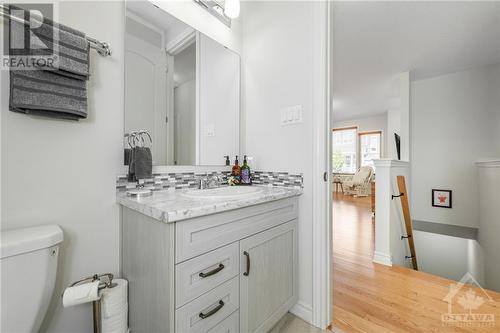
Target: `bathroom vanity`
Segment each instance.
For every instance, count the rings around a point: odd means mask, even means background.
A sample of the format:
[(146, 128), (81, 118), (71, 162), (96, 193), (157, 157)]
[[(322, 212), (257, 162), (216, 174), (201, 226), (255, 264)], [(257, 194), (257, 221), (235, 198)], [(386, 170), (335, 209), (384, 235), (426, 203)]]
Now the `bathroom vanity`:
[[(297, 301), (297, 197), (302, 191), (291, 187), (223, 187), (207, 190), (194, 190), (196, 169), (190, 173), (176, 172), (194, 166), (216, 166), (219, 171), (227, 158), (245, 154), (240, 151), (240, 83), (241, 63), (239, 54), (147, 1), (127, 1), (125, 23), (125, 122), (124, 131), (129, 140), (125, 140), (125, 151), (147, 143), (152, 153), (152, 164), (160, 170), (175, 166), (171, 171), (142, 179), (146, 190), (155, 189), (153, 196), (137, 199), (127, 197), (124, 192), (118, 194), (118, 202), (122, 205), (121, 228), (121, 275), (129, 281), (129, 324), (132, 332), (267, 332)], [(270, 183), (295, 186), (296, 182), (288, 176), (276, 173), (269, 176)], [(132, 133), (148, 132), (148, 142), (136, 140)], [(135, 188), (135, 183), (125, 183), (123, 189)], [(125, 164), (130, 164), (130, 159), (124, 159)], [(303, 182), (300, 175), (299, 188)], [(165, 187), (178, 189), (169, 191)]]
[(299, 189), (270, 187), (251, 187), (255, 189), (242, 194), (230, 189), (210, 193), (209, 190), (184, 190), (155, 192), (151, 197), (136, 199), (120, 194), (117, 200), (122, 206), (122, 274), (129, 282), (129, 325), (132, 332), (268, 332), (297, 301), (297, 226)]

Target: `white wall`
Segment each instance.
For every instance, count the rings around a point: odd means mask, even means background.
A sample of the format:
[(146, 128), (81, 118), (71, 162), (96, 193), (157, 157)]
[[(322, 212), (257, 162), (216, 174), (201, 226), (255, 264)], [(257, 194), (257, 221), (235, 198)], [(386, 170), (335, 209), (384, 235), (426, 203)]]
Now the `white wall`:
[(484, 254), (485, 287), (500, 292), (500, 243), (498, 239), (500, 231), (500, 157), (494, 161), (482, 163), (478, 163), (479, 171), (479, 206), (480, 210), (479, 217), (479, 226), (478, 239)]
[(363, 132), (376, 131), (382, 131), (382, 145), (381, 158), (387, 157), (387, 142), (388, 137), (387, 132), (387, 126), (388, 122), (387, 113), (385, 113), (378, 115), (369, 117), (359, 118), (351, 120), (339, 121), (333, 123), (333, 128), (340, 128), (358, 126), (358, 134)]
[(456, 281), (458, 281), (469, 271), (481, 285), (482, 276), (482, 272), (478, 265), (479, 255), (476, 251), (477, 241), (473, 240), (432, 233), (414, 230), (414, 238), (419, 269), (421, 271)]
[[(326, 29), (315, 24), (313, 9), (319, 2), (280, 1), (242, 2), (243, 78), (243, 103), (245, 122), (245, 144), (242, 152), (255, 157), (253, 169), (283, 171), (304, 174), (304, 192), (299, 201), (299, 307), (303, 317), (307, 320), (312, 310), (312, 207), (313, 203), (312, 190), (313, 160), (313, 112), (314, 96), (313, 88), (315, 81), (311, 64), (319, 60), (314, 57), (321, 53), (314, 41), (320, 29)], [(303, 112), (303, 123), (281, 127), (280, 122), (280, 108), (301, 104)]]
[(229, 155), (233, 160), (235, 155), (239, 155), (240, 123), (240, 105), (241, 65), (240, 56), (207, 36), (199, 33), (198, 46), (197, 68), (198, 98), (197, 126), (198, 134), (198, 148), (197, 165), (224, 165), (224, 156)]
[(399, 133), (401, 141), (401, 161), (410, 161), (411, 151), (410, 153), (411, 147), (410, 149), (411, 141), (413, 140), (412, 136), (410, 122), (411, 124), (411, 102), (410, 98), (411, 94), (410, 87), (410, 72), (403, 72), (399, 74), (399, 79), (400, 97), (399, 95), (400, 105), (399, 109), (400, 111), (400, 133)]
[[(477, 171), (474, 164), (479, 158), (497, 156), (500, 149), (497, 121), (499, 112), (498, 93), (499, 84), (491, 84), (497, 80), (500, 65), (478, 68), (413, 82), (411, 87), (412, 103), (412, 119), (411, 123), (412, 141), (411, 145), (412, 165), (412, 217), (417, 220), (473, 227), (477, 227), (479, 218), (478, 185)], [(453, 209), (436, 208), (431, 206), (431, 192), (432, 188), (453, 190)]]
[(241, 52), (241, 19), (232, 20), (232, 24), (230, 28), (225, 25), (207, 11), (193, 1), (189, 0), (151, 0), (151, 2), (190, 26), (222, 44), (223, 45), (237, 52)]
[(177, 165), (196, 165), (196, 130), (195, 126), (196, 120), (195, 104), (196, 94), (196, 87), (195, 80), (191, 80), (183, 83), (174, 89), (174, 121), (175, 125), (174, 134), (174, 160)]
[(491, 100), (491, 110), (495, 119), (494, 121), (496, 124), (496, 128), (494, 131), (497, 135), (495, 140), (497, 147), (497, 155), (492, 157), (497, 157), (500, 152), (500, 64), (496, 66), (490, 67), (491, 70), (489, 78), (490, 82), (489, 84), (492, 89), (491, 93), (493, 96)]
[[(467, 270), (476, 280), (483, 288), (487, 288), (492, 289), (485, 282), (485, 259), (484, 252), (480, 244), (477, 240), (468, 240), (468, 248), (467, 255), (468, 253), (467, 266)], [(499, 260), (495, 261), (498, 262)]]
[(89, 119), (77, 122), (35, 118), (8, 111), (8, 71), (1, 71), (1, 105), (2, 121), (1, 125), (2, 199), (2, 229), (12, 228), (51, 223), (57, 223), (63, 228), (65, 238), (60, 255), (58, 280), (52, 303), (43, 326), (51, 332), (71, 333), (76, 332), (92, 332), (91, 305), (85, 305), (62, 309), (60, 298), (63, 288), (73, 281), (96, 272), (119, 272), (119, 211), (115, 201), (115, 178), (123, 163), (122, 141), (123, 131), (123, 36), (124, 5), (120, 2), (60, 2), (60, 21), (99, 39), (110, 43), (113, 53), (112, 57), (102, 57), (91, 51), (91, 77), (88, 83)]
[(401, 110), (397, 109), (387, 111), (387, 128), (386, 143), (387, 147), (386, 153), (386, 157), (392, 159), (397, 160), (398, 158), (397, 150), (395, 142), (395, 138), (394, 133), (401, 135)]

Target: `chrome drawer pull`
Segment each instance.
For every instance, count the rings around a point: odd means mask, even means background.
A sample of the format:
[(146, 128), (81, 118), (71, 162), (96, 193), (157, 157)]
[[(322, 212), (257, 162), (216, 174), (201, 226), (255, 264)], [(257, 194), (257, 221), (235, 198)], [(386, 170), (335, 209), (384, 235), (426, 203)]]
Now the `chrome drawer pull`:
[(205, 278), (215, 274), (219, 272), (226, 267), (221, 263), (220, 263), (218, 267), (214, 269), (213, 270), (206, 273), (203, 272), (199, 273), (199, 276), (203, 278)]
[(203, 319), (207, 318), (213, 315), (219, 311), (225, 305), (223, 301), (221, 300), (219, 300), (219, 305), (207, 313), (205, 314), (202, 312), (199, 313), (199, 317)]

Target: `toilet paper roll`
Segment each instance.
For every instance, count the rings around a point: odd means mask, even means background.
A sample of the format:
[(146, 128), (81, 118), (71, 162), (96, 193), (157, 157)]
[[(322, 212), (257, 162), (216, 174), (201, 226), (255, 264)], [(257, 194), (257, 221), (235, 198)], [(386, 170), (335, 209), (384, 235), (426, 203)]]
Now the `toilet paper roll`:
[(102, 332), (105, 333), (118, 332), (122, 333), (126, 332), (128, 328), (127, 325), (127, 313), (128, 312), (124, 311), (123, 312), (109, 318), (103, 319), (102, 324)]
[(85, 303), (91, 302), (99, 299), (99, 295), (98, 291), (99, 281), (95, 281), (66, 288), (63, 294), (63, 306), (66, 307), (72, 306)]
[(117, 285), (112, 288), (107, 288), (103, 289), (100, 293), (102, 304), (102, 314), (104, 318), (108, 318), (113, 316), (123, 311), (123, 307), (128, 305), (128, 284), (127, 280), (121, 279), (114, 279), (113, 282)]
[(127, 293), (128, 284), (126, 280), (120, 279), (114, 279), (113, 283), (117, 283), (116, 287), (103, 289), (100, 293), (102, 305), (102, 333), (128, 333), (128, 291)]

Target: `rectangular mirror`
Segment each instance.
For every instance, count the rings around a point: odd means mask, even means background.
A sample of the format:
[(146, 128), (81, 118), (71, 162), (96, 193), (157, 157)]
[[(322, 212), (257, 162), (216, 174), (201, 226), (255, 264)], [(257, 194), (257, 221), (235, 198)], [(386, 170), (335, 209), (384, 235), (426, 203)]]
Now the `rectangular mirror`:
[[(224, 165), (224, 155), (233, 157), (239, 154), (240, 130), (240, 55), (194, 29), (147, 1), (131, 1), (126, 3), (125, 56), (125, 131), (124, 149), (128, 149), (135, 144), (151, 146), (153, 165)], [(134, 138), (126, 134), (147, 130), (152, 140), (146, 135)]]

